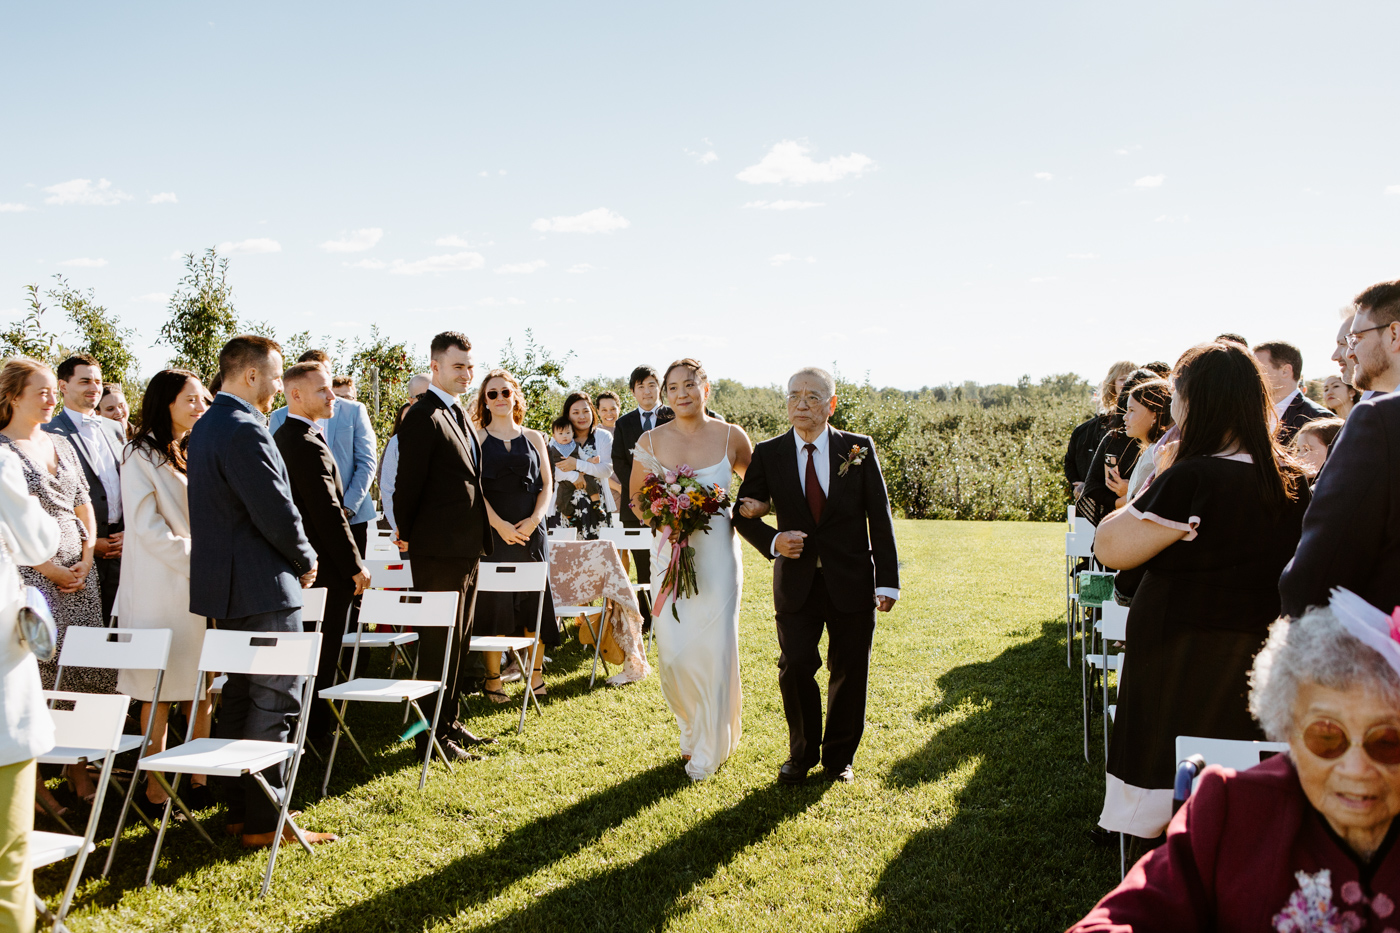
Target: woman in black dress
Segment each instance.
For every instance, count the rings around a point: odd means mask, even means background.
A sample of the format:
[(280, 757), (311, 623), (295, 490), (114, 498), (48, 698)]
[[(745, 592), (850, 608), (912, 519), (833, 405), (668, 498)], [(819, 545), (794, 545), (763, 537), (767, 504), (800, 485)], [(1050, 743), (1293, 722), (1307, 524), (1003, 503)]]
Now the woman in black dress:
[(1120, 361), (1112, 365), (1097, 392), (1098, 408), (1092, 417), (1075, 428), (1068, 443), (1064, 461), (1064, 468), (1067, 480), (1071, 485), (1072, 498), (1077, 499), (1081, 493), (1097, 448), (1107, 430), (1114, 411), (1119, 393), (1126, 379), (1138, 367), (1130, 361)]
[(1171, 464), (1131, 503), (1100, 523), (1095, 540), (1095, 555), (1110, 569), (1146, 568), (1126, 621), (1128, 652), (1119, 687), (1117, 712), (1110, 746), (1106, 796), (1100, 826), (1151, 840), (1161, 834), (1170, 819), (1177, 735), (1232, 739), (1263, 739), (1247, 708), (1248, 672), (1280, 610), (1278, 577), (1296, 548), (1309, 495), (1302, 472), (1277, 443), (1270, 430), (1270, 402), (1259, 366), (1248, 350), (1234, 344), (1212, 343), (1189, 349), (1176, 366), (1172, 413), (1181, 433)]
[(1138, 442), (1127, 435), (1123, 427), (1129, 394), (1139, 384), (1161, 377), (1153, 371), (1142, 367), (1132, 371), (1122, 384), (1116, 396), (1107, 430), (1094, 453), (1076, 504), (1076, 515), (1087, 519), (1096, 526), (1117, 507), (1118, 494), (1109, 483), (1110, 475), (1130, 476), (1141, 450)]
[[(524, 427), (525, 405), (518, 381), (507, 370), (495, 369), (487, 375), (480, 388), (474, 411), (482, 451), (481, 480), (494, 545), (488, 562), (530, 562), (546, 560), (546, 532), (542, 522), (552, 493), (552, 476), (541, 433)], [(537, 616), (540, 620), (542, 644), (559, 645), (560, 636), (549, 591), (546, 587), (542, 613), (535, 594), (478, 593), (472, 631), (478, 636), (533, 636)], [(491, 651), (484, 658), (487, 676), (482, 690), (495, 703), (508, 703), (500, 678), (500, 655)], [(531, 690), (539, 697), (545, 696), (540, 649), (532, 660)]]

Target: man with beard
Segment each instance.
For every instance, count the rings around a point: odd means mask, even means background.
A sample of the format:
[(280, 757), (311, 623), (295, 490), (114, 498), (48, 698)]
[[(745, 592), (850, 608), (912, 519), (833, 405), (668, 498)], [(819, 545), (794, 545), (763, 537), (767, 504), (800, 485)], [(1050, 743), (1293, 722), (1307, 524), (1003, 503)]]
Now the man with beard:
[(1374, 285), (1356, 297), (1356, 311), (1346, 336), (1348, 358), (1354, 366), (1354, 386), (1378, 393), (1370, 400), (1356, 404), (1317, 481), (1294, 558), (1284, 570), (1280, 582), (1283, 614), (1297, 618), (1311, 605), (1326, 605), (1333, 587), (1346, 587), (1389, 614), (1400, 602), (1400, 493), (1392, 479), (1400, 469), (1400, 395), (1393, 394), (1400, 383), (1400, 280)]

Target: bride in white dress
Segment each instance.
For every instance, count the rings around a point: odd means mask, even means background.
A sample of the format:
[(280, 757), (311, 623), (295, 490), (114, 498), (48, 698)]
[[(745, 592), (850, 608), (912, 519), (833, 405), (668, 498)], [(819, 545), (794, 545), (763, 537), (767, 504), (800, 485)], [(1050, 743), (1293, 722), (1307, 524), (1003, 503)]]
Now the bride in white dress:
[[(710, 777), (737, 747), (742, 733), (741, 711), (742, 701), (738, 652), (738, 622), (742, 577), (740, 546), (727, 513), (712, 515), (709, 531), (691, 537), (699, 593), (652, 610), (663, 694), (680, 727), (680, 747), (688, 776), (697, 781)], [(742, 478), (750, 462), (752, 447), (745, 431), (705, 414), (710, 387), (703, 366), (691, 358), (673, 362), (664, 377), (666, 398), (676, 418), (643, 435), (635, 449), (630, 495), (634, 499), (647, 473), (690, 465), (701, 482), (729, 489), (735, 472)], [(658, 542), (653, 551), (653, 594), (657, 592), (670, 556), (670, 544)]]

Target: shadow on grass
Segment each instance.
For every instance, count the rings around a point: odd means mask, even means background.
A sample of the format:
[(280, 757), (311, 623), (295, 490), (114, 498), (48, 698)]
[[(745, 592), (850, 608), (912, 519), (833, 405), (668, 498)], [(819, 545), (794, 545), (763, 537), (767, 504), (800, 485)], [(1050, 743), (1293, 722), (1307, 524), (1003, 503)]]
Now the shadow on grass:
[(1047, 930), (1067, 928), (1117, 882), (1117, 852), (1094, 846), (1089, 836), (1102, 802), (1102, 763), (1090, 748), (1094, 765), (1083, 762), (1078, 673), (1064, 667), (1063, 621), (1050, 620), (1036, 639), (1009, 648), (996, 658), (951, 669), (937, 680), (943, 696), (918, 714), (930, 722), (947, 716), (951, 721), (917, 751), (894, 763), (884, 781), (894, 791), (963, 780), (946, 812), (931, 812), (929, 827), (912, 835), (884, 870), (872, 893), (883, 909), (860, 928), (865, 933), (912, 930)]
[[(682, 897), (742, 851), (815, 803), (826, 789), (820, 784), (795, 789), (774, 785), (759, 790), (627, 864), (578, 879), (544, 893), (526, 907), (479, 930), (653, 930), (662, 926)], [(377, 929), (422, 929), (490, 899), (509, 886), (596, 843), (609, 830), (690, 783), (676, 762), (668, 762), (591, 796), (561, 812), (516, 829), (489, 850), (463, 858), (426, 877), (357, 904), (306, 929), (315, 933)]]

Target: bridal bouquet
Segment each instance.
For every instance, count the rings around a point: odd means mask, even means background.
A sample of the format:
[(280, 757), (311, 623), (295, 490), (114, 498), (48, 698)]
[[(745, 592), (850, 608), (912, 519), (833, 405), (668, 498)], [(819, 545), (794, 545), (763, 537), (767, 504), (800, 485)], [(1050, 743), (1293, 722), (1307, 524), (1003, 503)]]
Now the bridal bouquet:
[(673, 616), (679, 621), (674, 600), (697, 595), (699, 591), (694, 562), (694, 548), (689, 545), (690, 536), (698, 532), (709, 532), (710, 518), (729, 504), (728, 491), (719, 486), (700, 483), (692, 468), (683, 464), (672, 470), (667, 470), (650, 457), (651, 463), (642, 464), (649, 470), (639, 491), (636, 504), (644, 520), (672, 548), (661, 585), (654, 598), (654, 612), (660, 612), (669, 599)]

